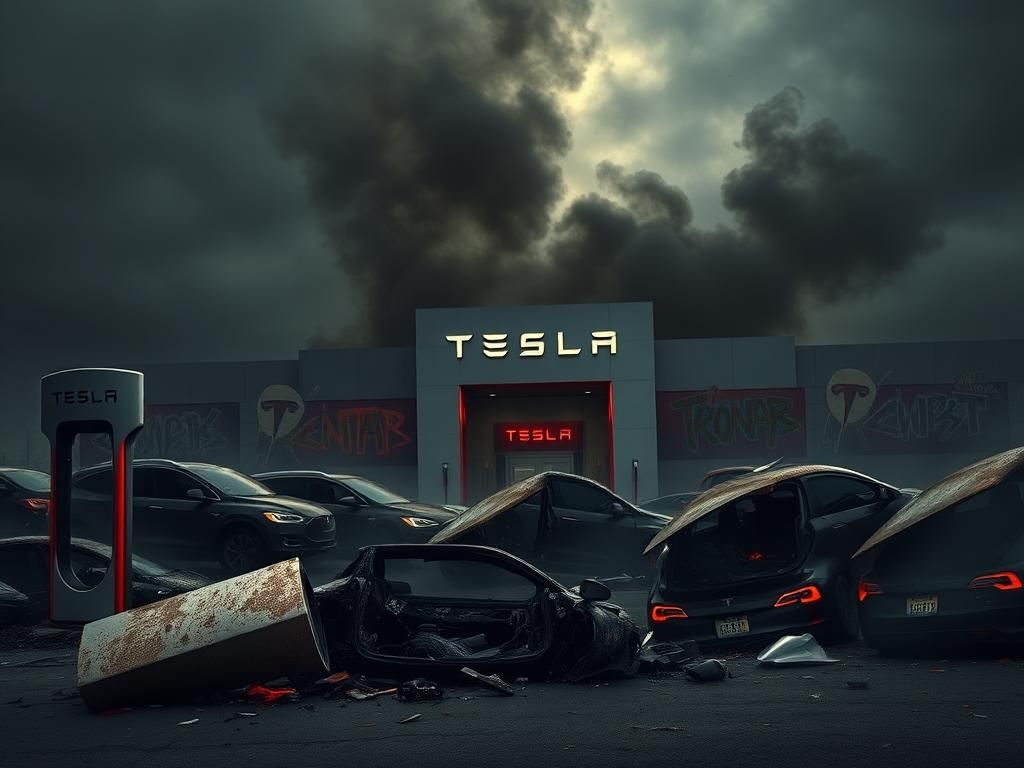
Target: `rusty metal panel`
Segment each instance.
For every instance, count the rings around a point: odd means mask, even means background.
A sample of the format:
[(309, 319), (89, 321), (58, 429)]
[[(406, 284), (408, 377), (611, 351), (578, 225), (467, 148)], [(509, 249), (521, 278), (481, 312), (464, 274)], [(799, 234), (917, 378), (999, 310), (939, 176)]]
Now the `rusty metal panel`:
[(822, 472), (839, 473), (882, 485), (888, 485), (860, 473), (844, 468), (825, 465), (798, 465), (769, 470), (739, 477), (712, 487), (690, 502), (685, 509), (666, 525), (650, 542), (644, 550), (645, 556), (659, 547), (674, 535), (706, 515), (749, 494), (767, 489), (776, 484), (811, 474)]
[(944, 509), (985, 491), (997, 485), (1017, 470), (1024, 468), (1024, 446), (995, 455), (958, 470), (922, 492), (908, 503), (874, 533), (855, 553), (854, 557)]
[(328, 669), (327, 651), (311, 588), (296, 558), (152, 604), (95, 621), (84, 626), (78, 657), (78, 683), (83, 701), (91, 710), (168, 700), (205, 690), (234, 687), (294, 674), (323, 675)]
[(472, 506), (431, 538), (429, 543), (450, 543), (472, 529), (492, 520), (504, 512), (515, 507), (542, 489), (548, 477), (560, 473), (544, 472), (514, 483), (502, 489)]

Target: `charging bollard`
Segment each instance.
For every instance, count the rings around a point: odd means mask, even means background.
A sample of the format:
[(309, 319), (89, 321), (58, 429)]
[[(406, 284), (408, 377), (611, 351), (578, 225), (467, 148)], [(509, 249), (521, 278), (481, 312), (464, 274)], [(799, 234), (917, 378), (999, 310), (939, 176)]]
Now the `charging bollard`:
[[(51, 622), (62, 624), (85, 623), (130, 609), (132, 581), (132, 444), (143, 424), (143, 373), (126, 370), (87, 368), (56, 372), (41, 378), (41, 427), (51, 446), (51, 497), (49, 510), (50, 566), (49, 613)], [(103, 579), (94, 586), (85, 585), (72, 568), (71, 535), (73, 448), (77, 435), (106, 433), (112, 446), (111, 542), (112, 558)]]

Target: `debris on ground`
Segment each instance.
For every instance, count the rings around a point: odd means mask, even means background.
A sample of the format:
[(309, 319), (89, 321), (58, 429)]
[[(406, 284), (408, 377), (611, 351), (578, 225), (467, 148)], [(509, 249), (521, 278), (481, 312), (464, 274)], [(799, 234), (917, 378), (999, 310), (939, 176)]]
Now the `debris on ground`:
[(639, 654), (640, 668), (657, 672), (670, 671), (684, 664), (700, 657), (700, 651), (696, 641), (688, 640), (679, 643), (673, 642), (660, 642), (644, 646)]
[(356, 700), (362, 700), (373, 699), (381, 696), (398, 693), (399, 688), (395, 687), (383, 689), (374, 689), (367, 686), (363, 686), (363, 690), (357, 690), (353, 688), (346, 691), (346, 695), (350, 698)]
[(283, 688), (274, 688), (258, 684), (253, 684), (246, 688), (244, 694), (247, 699), (258, 701), (266, 705), (271, 705), (275, 704), (283, 699), (292, 700), (299, 700), (298, 691), (294, 688), (289, 687)]
[(399, 687), (397, 698), (401, 701), (410, 702), (439, 700), (443, 699), (443, 691), (437, 683), (422, 678), (418, 678), (413, 680), (402, 683)]
[(630, 727), (634, 730), (644, 730), (653, 732), (662, 731), (682, 731), (685, 729), (681, 726), (653, 726), (633, 725)]
[(51, 697), (54, 701), (66, 701), (80, 698), (80, 693), (76, 690), (69, 690), (59, 689), (54, 691)]
[(847, 681), (847, 688), (851, 690), (866, 690), (870, 687), (867, 681)]
[(399, 721), (399, 724), (404, 724), (412, 722), (418, 720), (423, 716), (418, 713), (407, 717)]
[(837, 663), (837, 659), (830, 658), (810, 633), (797, 636), (784, 636), (766, 648), (756, 657), (761, 664), (790, 665), (820, 664)]
[(461, 668), (462, 673), (506, 695), (514, 695), (514, 688), (496, 675), (484, 675), (468, 667)]
[(257, 717), (260, 713), (252, 712), (237, 712), (224, 720), (225, 723), (233, 721), (239, 719), (243, 719)]
[(199, 722), (199, 718), (195, 718), (190, 720), (184, 721), (177, 723), (178, 726), (185, 726), (192, 725)]
[(684, 673), (687, 679), (697, 682), (714, 682), (724, 680), (728, 675), (728, 669), (723, 661), (716, 659), (709, 659), (690, 665), (684, 668)]

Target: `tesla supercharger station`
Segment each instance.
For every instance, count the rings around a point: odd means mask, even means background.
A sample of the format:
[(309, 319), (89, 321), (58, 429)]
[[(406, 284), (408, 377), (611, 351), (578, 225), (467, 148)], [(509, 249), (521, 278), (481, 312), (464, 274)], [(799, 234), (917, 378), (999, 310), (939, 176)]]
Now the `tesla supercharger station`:
[[(51, 498), (49, 510), (50, 559), (50, 620), (55, 623), (80, 625), (131, 608), (132, 560), (132, 444), (143, 424), (143, 373), (117, 369), (87, 368), (61, 371), (44, 376), (41, 381), (41, 427), (51, 445)], [(112, 449), (113, 486), (110, 512), (112, 559), (102, 581), (91, 588), (81, 582), (71, 567), (71, 479), (74, 441), (78, 435), (104, 433), (109, 436)]]

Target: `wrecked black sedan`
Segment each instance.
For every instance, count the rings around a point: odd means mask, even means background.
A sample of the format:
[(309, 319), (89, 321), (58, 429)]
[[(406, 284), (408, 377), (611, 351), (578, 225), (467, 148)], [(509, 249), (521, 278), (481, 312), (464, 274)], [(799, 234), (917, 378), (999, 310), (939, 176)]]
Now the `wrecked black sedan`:
[(957, 471), (921, 493), (870, 538), (858, 552), (870, 565), (858, 587), (859, 613), (866, 644), (885, 653), (938, 649), (946, 646), (1024, 639), (1024, 448), (1019, 447)]
[(871, 534), (914, 496), (849, 469), (819, 465), (778, 467), (748, 474), (715, 486), (696, 499), (651, 541), (644, 554), (658, 554), (657, 579), (648, 601), (648, 624), (658, 640), (685, 639), (708, 641), (809, 630), (844, 639), (858, 635), (855, 574), (850, 571), (850, 557)]
[(643, 574), (651, 568), (641, 555), (643, 548), (672, 517), (640, 509), (589, 478), (550, 470), (518, 481), (474, 505), (440, 530), (430, 540), (430, 544), (451, 543), (474, 544), (500, 548), (551, 573), (600, 575)]
[(0, 627), (22, 623), (28, 618), (31, 604), (28, 597), (4, 582), (0, 582)]
[(601, 583), (586, 579), (575, 591), (567, 589), (536, 568), (505, 552), (481, 546), (401, 544), (365, 547), (338, 579), (314, 590), (334, 669), (359, 669), (405, 679), (454, 673), (467, 666), (481, 673), (501, 672), (511, 677), (550, 678), (579, 680), (605, 673), (630, 673), (636, 669), (640, 640), (638, 627), (620, 607), (606, 602), (611, 592)]

